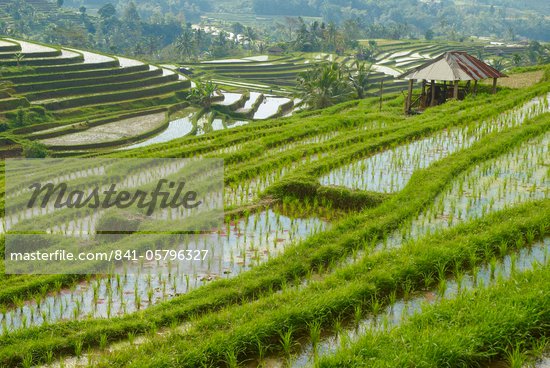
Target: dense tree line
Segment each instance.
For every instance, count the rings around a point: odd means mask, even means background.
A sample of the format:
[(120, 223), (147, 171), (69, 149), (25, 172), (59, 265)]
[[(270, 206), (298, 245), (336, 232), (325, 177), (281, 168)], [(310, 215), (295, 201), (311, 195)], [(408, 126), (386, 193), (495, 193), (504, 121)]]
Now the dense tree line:
[[(361, 30), (365, 37), (401, 38), (410, 36), (419, 37), (430, 31), (438, 35), (457, 39), (472, 35), (495, 36), (512, 40), (518, 36), (550, 41), (550, 22), (547, 18), (549, 10), (548, 2), (535, 0), (531, 0), (532, 5), (516, 5), (522, 2), (503, 2), (508, 6), (503, 6), (501, 1), (499, 6), (487, 4), (488, 0), (478, 2), (474, 1), (466, 6), (458, 6), (449, 0), (433, 1), (407, 0), (387, 0), (381, 1), (363, 0), (253, 0), (253, 8), (256, 13), (267, 15), (303, 15), (323, 17), (324, 21), (340, 24), (350, 19), (358, 19), (363, 26)], [(518, 16), (517, 6), (526, 13)]]

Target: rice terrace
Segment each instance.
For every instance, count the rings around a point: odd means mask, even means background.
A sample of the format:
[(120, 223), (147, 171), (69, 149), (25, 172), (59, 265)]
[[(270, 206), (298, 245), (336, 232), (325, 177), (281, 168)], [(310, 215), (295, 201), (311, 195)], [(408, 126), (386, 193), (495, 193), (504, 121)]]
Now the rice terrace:
[(0, 367), (427, 367), (550, 368), (550, 6), (543, 0), (410, 1), (262, 0), (236, 1), (0, 0), (0, 326)]

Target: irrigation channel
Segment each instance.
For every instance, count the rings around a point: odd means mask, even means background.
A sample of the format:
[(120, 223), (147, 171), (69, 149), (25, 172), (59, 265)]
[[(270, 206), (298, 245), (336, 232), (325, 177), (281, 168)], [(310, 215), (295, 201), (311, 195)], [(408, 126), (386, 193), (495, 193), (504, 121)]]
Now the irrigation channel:
[(220, 255), (218, 265), (213, 265), (212, 269), (220, 269), (221, 272), (203, 272), (195, 274), (184, 273), (175, 264), (156, 262), (144, 262), (134, 263), (118, 270), (112, 276), (104, 278), (88, 279), (68, 289), (37, 297), (32, 303), (22, 301), (15, 307), (0, 314), (0, 325), (3, 333), (26, 327), (63, 320), (87, 318), (107, 318), (132, 312), (185, 293), (215, 279), (233, 277), (279, 254), (289, 244), (326, 229), (328, 224), (316, 218), (294, 219), (281, 215), (268, 209), (227, 225), (226, 229), (219, 229), (208, 234), (198, 234), (190, 240), (193, 244), (182, 244), (183, 249), (190, 249), (197, 245), (204, 249), (210, 249)]
[(350, 188), (380, 192), (395, 192), (401, 190), (406, 184), (415, 170), (427, 167), (432, 163), (460, 150), (468, 148), (487, 134), (499, 131), (522, 124), (524, 120), (537, 116), (548, 111), (550, 107), (550, 93), (545, 97), (538, 97), (518, 108), (500, 115), (491, 120), (471, 125), (446, 130), (434, 135), (372, 156), (335, 169), (321, 178), (321, 184), (345, 186)]

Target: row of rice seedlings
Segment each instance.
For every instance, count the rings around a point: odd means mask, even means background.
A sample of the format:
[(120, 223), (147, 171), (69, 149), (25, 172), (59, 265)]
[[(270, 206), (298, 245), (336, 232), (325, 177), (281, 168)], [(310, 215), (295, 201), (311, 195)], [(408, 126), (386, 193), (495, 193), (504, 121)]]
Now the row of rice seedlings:
[[(481, 250), (480, 241), (466, 241), (465, 237), (477, 238), (478, 234), (453, 232), (453, 240), (449, 239), (445, 245), (439, 245), (439, 239), (445, 241), (443, 237), (432, 240), (432, 245), (440, 250), (433, 250), (436, 259), (427, 259), (422, 253), (422, 246), (418, 246), (410, 256), (417, 257), (421, 264), (430, 264), (429, 269), (422, 270), (422, 266), (410, 268), (412, 260), (407, 256), (408, 250), (404, 251), (398, 263), (409, 270), (405, 272), (398, 266), (389, 267), (392, 274), (382, 275), (400, 252), (380, 256), (385, 260), (379, 267), (372, 261), (381, 257), (375, 255), (369, 262), (356, 265), (349, 270), (331, 276), (330, 281), (318, 283), (305, 290), (301, 291), (291, 287), (282, 289), (281, 294), (271, 295), (252, 303), (235, 306), (229, 306), (224, 310), (202, 318), (194, 324), (193, 330), (183, 334), (176, 333), (157, 338), (130, 352), (117, 352), (103, 361), (103, 365), (109, 364), (110, 359), (128, 363), (127, 359), (139, 359), (141, 364), (146, 360), (153, 364), (161, 360), (166, 349), (176, 353), (181, 364), (189, 364), (208, 352), (215, 361), (222, 358), (221, 351), (226, 348), (238, 350), (240, 345), (250, 347), (247, 351), (254, 350), (253, 346), (255, 335), (270, 350), (281, 350), (281, 346), (274, 346), (272, 336), (277, 325), (281, 328), (280, 332), (284, 334), (298, 326), (301, 332), (304, 324), (316, 315), (320, 318), (327, 313), (332, 316), (337, 312), (334, 308), (343, 312), (350, 309), (348, 304), (361, 301), (361, 296), (370, 295), (385, 294), (393, 283), (388, 281), (395, 276), (396, 285), (402, 285), (397, 279), (410, 278), (418, 280), (419, 272), (435, 271), (431, 265), (439, 264), (443, 259), (446, 263), (441, 275), (454, 272), (453, 264), (459, 265), (458, 270), (468, 266), (474, 254), (476, 265), (483, 259), (476, 253)], [(503, 227), (499, 221), (493, 225), (500, 233), (494, 237), (501, 238), (518, 231), (509, 226)], [(509, 211), (498, 216), (507, 221), (519, 221), (522, 215)], [(417, 286), (410, 285), (409, 294), (418, 287), (418, 281), (413, 281)], [(463, 231), (480, 225), (475, 223), (464, 227)], [(285, 320), (290, 323), (290, 327), (282, 327)], [(493, 250), (495, 246), (494, 242), (486, 246)], [(190, 349), (200, 343), (202, 349)], [(371, 282), (382, 288), (376, 292), (376, 287)], [(292, 338), (295, 342), (297, 336), (292, 333)], [(540, 217), (534, 223), (542, 221)], [(370, 264), (376, 271), (371, 270)], [(542, 228), (543, 234), (547, 231)]]
[[(340, 268), (355, 262), (366, 254), (370, 253), (374, 250), (378, 251), (389, 248), (397, 248), (423, 236), (439, 232), (445, 229), (453, 227), (465, 221), (479, 218), (496, 211), (528, 201), (547, 198), (550, 193), (550, 179), (547, 168), (548, 151), (550, 142), (550, 133), (531, 140), (505, 154), (476, 166), (453, 180), (448, 189), (437, 196), (432, 205), (420, 213), (417, 217), (403, 223), (398, 230), (384, 235), (365, 250), (352, 252), (348, 258), (334, 267)], [(307, 278), (302, 286), (308, 285)]]
[[(486, 152), (485, 153), (486, 149), (481, 147), (493, 147), (489, 149), (492, 149), (494, 152), (494, 147), (496, 143), (492, 145), (490, 144), (487, 146), (488, 145), (479, 146), (476, 151), (473, 152), (478, 155), (480, 150), (483, 151), (485, 156), (487, 156), (491, 152), (493, 151)], [(504, 135), (508, 138), (505, 139), (504, 137), (501, 139), (499, 140), (505, 140), (502, 142), (501, 143), (498, 139), (496, 140), (500, 142), (498, 144), (502, 144), (504, 142), (514, 142), (515, 140), (517, 138), (514, 138), (514, 140), (510, 140), (511, 138), (516, 136), (510, 133), (511, 134)], [(465, 154), (463, 154), (463, 156), (468, 156)], [(452, 167), (452, 165), (449, 165), (449, 167)], [(523, 131), (524, 130), (520, 131), (523, 132)], [(515, 133), (516, 135), (518, 134), (516, 133)]]
[(325, 185), (338, 185), (356, 189), (383, 192), (394, 192), (403, 188), (406, 184), (415, 170), (426, 167), (432, 163), (459, 150), (467, 148), (488, 134), (501, 131), (521, 124), (526, 120), (549, 111), (550, 93), (544, 97), (539, 97), (532, 100), (520, 107), (500, 115), (490, 120), (444, 131), (433, 136), (418, 140), (352, 163), (334, 170), (320, 179), (321, 183)]
[[(52, 233), (84, 237), (88, 238), (93, 234), (95, 222), (100, 215), (101, 211), (82, 213), (78, 213), (68, 210), (62, 210), (56, 211), (55, 218), (47, 215), (53, 208), (54, 203), (50, 203), (49, 209), (35, 208), (26, 212), (20, 213), (15, 221), (10, 221), (14, 224), (19, 222), (25, 218), (28, 219), (33, 218), (33, 229), (36, 228), (38, 221), (44, 221), (48, 224), (56, 224), (47, 229), (48, 232)], [(168, 160), (168, 162), (154, 162), (157, 166), (145, 173), (143, 170), (136, 170), (137, 172), (122, 180), (119, 184), (126, 187), (133, 187), (147, 185), (151, 186), (153, 181), (159, 178), (172, 178), (176, 179), (175, 175), (184, 167), (186, 163), (179, 160)], [(156, 211), (153, 217), (157, 219), (173, 220), (188, 217), (194, 210), (176, 209), (166, 209), (163, 211)], [(222, 204), (221, 193), (208, 193), (203, 199), (203, 209), (221, 208)], [(196, 180), (202, 180), (206, 178), (197, 177)], [(121, 180), (117, 177), (114, 182)], [(83, 190), (91, 190), (89, 187)], [(37, 217), (42, 215), (42, 219)], [(203, 175), (209, 175), (207, 172)]]
[(261, 173), (257, 176), (251, 179), (242, 181), (235, 185), (227, 187), (224, 196), (226, 206), (241, 206), (252, 202), (258, 199), (259, 195), (268, 187), (285, 175), (293, 171), (296, 167), (316, 161), (328, 155), (327, 153), (309, 155), (297, 161), (270, 171)]
[(357, 341), (342, 341), (337, 349), (333, 349), (333, 354), (322, 356), (316, 362), (315, 367), (356, 366), (367, 359), (372, 366), (399, 366), (404, 362), (422, 362), (427, 366), (503, 366), (517, 368), (538, 367), (542, 362), (537, 360), (547, 349), (547, 327), (542, 316), (547, 313), (548, 303), (548, 296), (545, 289), (548, 282), (548, 264), (544, 265), (533, 263), (531, 271), (515, 271), (508, 277), (497, 277), (495, 281), (471, 290), (460, 290), (453, 299), (446, 299), (437, 304), (425, 303), (419, 308), (422, 312), (408, 313), (409, 317), (397, 325), (385, 321), (386, 329), (373, 324), (363, 329), (363, 336), (359, 336)]
[(386, 332), (406, 321), (408, 317), (421, 312), (425, 306), (435, 304), (448, 299), (452, 299), (463, 292), (499, 284), (514, 277), (519, 273), (550, 264), (550, 237), (546, 237), (543, 241), (535, 243), (510, 254), (506, 248), (500, 255), (504, 258), (492, 257), (489, 262), (465, 272), (457, 269), (449, 279), (444, 271), (428, 275), (425, 279), (426, 291), (410, 293), (405, 289), (403, 297), (398, 298), (394, 292), (385, 300), (371, 300), (371, 309), (368, 314), (359, 307), (356, 308), (353, 318), (346, 324), (339, 321), (338, 328), (326, 332), (321, 340), (316, 330), (298, 354), (290, 358), (292, 367), (307, 367), (315, 365), (320, 357), (335, 353), (340, 347), (354, 344), (359, 339), (368, 331), (377, 330)]
[[(89, 192), (97, 183), (100, 192), (108, 190), (113, 183), (117, 183), (117, 188), (136, 188), (148, 185), (161, 178), (170, 178), (184, 168), (187, 162), (180, 160), (160, 160), (156, 162), (154, 167), (148, 166), (145, 170), (138, 168), (127, 176), (122, 173), (118, 169), (129, 169), (139, 162), (126, 164), (128, 165), (117, 165), (117, 172), (109, 175), (104, 175), (96, 174), (91, 181), (89, 176), (77, 179), (83, 179), (76, 183), (70, 183), (72, 187), (76, 188), (78, 183), (84, 183)], [(23, 220), (29, 220), (38, 216), (46, 216), (50, 215), (55, 211), (64, 211), (55, 209), (53, 201), (50, 201), (48, 206), (20, 211), (10, 205), (7, 207), (5, 217), (1, 220), (0, 230), (4, 232)], [(16, 198), (7, 198), (8, 204), (15, 203)], [(98, 167), (103, 167), (104, 171), (106, 169), (100, 160)], [(48, 178), (48, 182), (54, 178)], [(123, 178), (122, 182), (119, 178)]]
[(47, 296), (39, 296), (0, 313), (0, 321), (4, 321), (6, 332), (21, 328), (64, 320), (87, 318), (107, 318), (132, 312), (185, 293), (215, 279), (233, 277), (279, 254), (289, 244), (324, 230), (327, 224), (316, 218), (298, 219), (290, 218), (270, 210), (250, 214), (241, 220), (228, 223), (225, 227), (208, 234), (192, 234), (181, 249), (192, 249), (209, 250), (209, 258), (200, 264), (192, 262), (190, 267), (179, 263), (143, 262), (125, 264), (117, 270), (119, 274), (97, 279), (90, 283), (85, 281), (68, 289), (64, 289)]
[(393, 247), (412, 239), (450, 227), (469, 219), (478, 218), (495, 211), (527, 201), (548, 198), (550, 191), (550, 179), (548, 168), (550, 133), (533, 139), (497, 158), (483, 163), (456, 178), (445, 192), (438, 195), (433, 204), (405, 226), (398, 231), (390, 235), (382, 247), (388, 246)]

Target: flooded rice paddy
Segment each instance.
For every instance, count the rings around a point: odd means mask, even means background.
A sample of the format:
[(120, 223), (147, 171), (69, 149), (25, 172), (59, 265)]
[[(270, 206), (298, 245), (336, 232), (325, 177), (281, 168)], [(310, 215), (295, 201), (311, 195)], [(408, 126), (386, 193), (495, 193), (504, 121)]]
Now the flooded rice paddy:
[(450, 155), (455, 152), (469, 147), (490, 133), (497, 132), (522, 124), (525, 119), (537, 116), (549, 110), (550, 93), (544, 97), (534, 99), (519, 108), (502, 114), (494, 119), (469, 126), (449, 129), (426, 138), (409, 143), (351, 163), (335, 169), (320, 179), (322, 185), (336, 185), (350, 188), (380, 192), (395, 192), (401, 190), (408, 182), (413, 173), (418, 169), (427, 167), (432, 163)]

